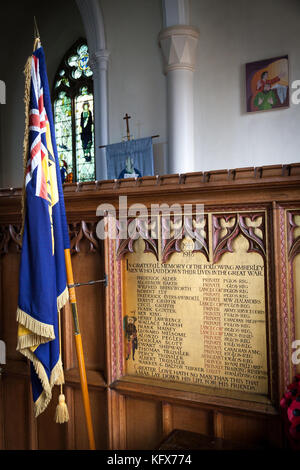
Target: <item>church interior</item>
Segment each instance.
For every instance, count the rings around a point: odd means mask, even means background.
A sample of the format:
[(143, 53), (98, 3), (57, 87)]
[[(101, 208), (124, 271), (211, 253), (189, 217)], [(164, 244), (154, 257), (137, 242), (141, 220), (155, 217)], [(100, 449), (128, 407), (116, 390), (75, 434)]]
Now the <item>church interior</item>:
[[(23, 1), (1, 3), (2, 59), (0, 69), (0, 450), (174, 450), (213, 450), (300, 449), (300, 83), (300, 4), (298, 0), (118, 0)], [(66, 302), (60, 313), (60, 349), (64, 372), (64, 387), (53, 387), (51, 399), (37, 417), (32, 392), (32, 370), (29, 359), (17, 351), (19, 280), (22, 249), (24, 191), (28, 184), (23, 158), (26, 129), (26, 62), (35, 50), (37, 36), (44, 51), (49, 88), (44, 94), (51, 104), (69, 240), (74, 279), (68, 285), (76, 295), (86, 373), (82, 372), (73, 302)], [(53, 417), (63, 391), (70, 419), (59, 425)], [(89, 388), (84, 401), (83, 381)]]

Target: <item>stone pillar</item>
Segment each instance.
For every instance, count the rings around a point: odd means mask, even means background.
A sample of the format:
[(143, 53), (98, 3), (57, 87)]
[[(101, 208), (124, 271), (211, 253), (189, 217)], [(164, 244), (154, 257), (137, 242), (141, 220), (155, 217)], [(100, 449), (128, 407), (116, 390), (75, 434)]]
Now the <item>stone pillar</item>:
[(90, 65), (93, 72), (95, 111), (94, 121), (97, 126), (97, 132), (95, 132), (95, 150), (96, 172), (96, 180), (102, 180), (107, 178), (107, 170), (105, 153), (105, 149), (99, 149), (99, 146), (108, 144), (108, 99), (107, 101), (108, 92), (107, 75), (109, 59), (109, 50), (104, 49), (93, 52), (90, 58)]
[(194, 100), (193, 77), (195, 67), (196, 49), (198, 41), (199, 33), (197, 29), (191, 26), (185, 25), (177, 25), (163, 29), (159, 36), (159, 40), (163, 55), (165, 64), (165, 73), (167, 77), (167, 91), (168, 109), (167, 113), (168, 125), (169, 167), (169, 173), (183, 173), (195, 171), (194, 150)]

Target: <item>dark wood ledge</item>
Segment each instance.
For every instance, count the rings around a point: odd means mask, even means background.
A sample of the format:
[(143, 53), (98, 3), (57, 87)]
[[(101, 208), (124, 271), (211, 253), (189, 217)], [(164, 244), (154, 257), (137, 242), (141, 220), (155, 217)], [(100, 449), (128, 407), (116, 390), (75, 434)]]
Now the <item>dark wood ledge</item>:
[(212, 410), (216, 408), (226, 410), (236, 410), (247, 412), (254, 414), (264, 414), (278, 416), (279, 412), (272, 402), (266, 397), (258, 397), (256, 402), (246, 394), (244, 400), (237, 398), (238, 394), (230, 392), (226, 393), (216, 389), (211, 390), (207, 387), (201, 387), (191, 386), (189, 392), (185, 386), (180, 388), (180, 383), (171, 388), (169, 383), (164, 384), (156, 379), (156, 383), (150, 379), (142, 379), (131, 376), (125, 376), (108, 386), (112, 389), (122, 394), (134, 397), (151, 399), (155, 399), (169, 403), (180, 404), (185, 403), (189, 406), (197, 406), (202, 405), (206, 407), (211, 407)]
[[(119, 196), (126, 195), (129, 203), (138, 201), (149, 205), (154, 199), (156, 203), (171, 202), (175, 195), (184, 194), (186, 202), (196, 202), (212, 205), (228, 204), (234, 201), (238, 204), (247, 201), (248, 203), (285, 202), (300, 201), (300, 163), (286, 165), (275, 165), (191, 173), (156, 176), (147, 176), (136, 179), (132, 178), (120, 180), (108, 180), (80, 183), (70, 183), (64, 184), (64, 193), (67, 212), (72, 218), (72, 213), (85, 213), (95, 217), (97, 206), (104, 202), (117, 203)], [(3, 222), (20, 219), (22, 188), (2, 188), (0, 192), (0, 217)]]

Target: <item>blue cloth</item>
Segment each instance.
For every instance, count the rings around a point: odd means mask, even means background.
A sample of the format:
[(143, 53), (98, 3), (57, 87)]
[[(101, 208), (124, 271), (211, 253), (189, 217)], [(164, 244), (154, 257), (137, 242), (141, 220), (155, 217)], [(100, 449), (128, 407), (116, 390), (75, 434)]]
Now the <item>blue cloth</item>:
[(19, 293), (17, 319), (19, 324), (17, 349), (31, 360), (32, 390), (36, 416), (45, 409), (51, 398), (52, 387), (62, 376), (62, 366), (60, 358), (58, 323), (58, 309), (67, 301), (68, 296), (64, 250), (70, 247), (59, 164), (55, 138), (51, 101), (43, 49), (40, 47), (33, 53), (31, 70), (30, 109), (28, 162), (25, 176), (26, 206), (19, 278)]
[(133, 177), (150, 176), (154, 175), (152, 138), (151, 137), (145, 138), (134, 140), (108, 145), (106, 148), (107, 174), (109, 179), (117, 179)]

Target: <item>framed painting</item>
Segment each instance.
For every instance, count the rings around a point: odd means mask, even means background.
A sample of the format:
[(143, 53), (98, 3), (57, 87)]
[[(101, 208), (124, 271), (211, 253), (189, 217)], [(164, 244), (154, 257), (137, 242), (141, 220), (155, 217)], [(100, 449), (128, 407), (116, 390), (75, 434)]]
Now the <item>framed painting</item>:
[(254, 62), (246, 63), (246, 88), (247, 112), (256, 112), (282, 108), (287, 108), (289, 105), (289, 96), (288, 55)]

